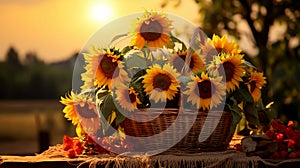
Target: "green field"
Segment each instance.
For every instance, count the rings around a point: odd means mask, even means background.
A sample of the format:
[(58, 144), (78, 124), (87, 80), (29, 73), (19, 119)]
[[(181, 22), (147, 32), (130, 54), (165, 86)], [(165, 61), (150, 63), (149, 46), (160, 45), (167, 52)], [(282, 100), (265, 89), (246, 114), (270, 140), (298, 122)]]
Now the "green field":
[(0, 101), (0, 154), (28, 154), (38, 152), (39, 148), (39, 132), (46, 131), (50, 136), (50, 145), (61, 143), (63, 135), (66, 134), (71, 136), (74, 135), (74, 127), (63, 117), (63, 113), (61, 111), (63, 107), (58, 100), (46, 100), (44, 101)]

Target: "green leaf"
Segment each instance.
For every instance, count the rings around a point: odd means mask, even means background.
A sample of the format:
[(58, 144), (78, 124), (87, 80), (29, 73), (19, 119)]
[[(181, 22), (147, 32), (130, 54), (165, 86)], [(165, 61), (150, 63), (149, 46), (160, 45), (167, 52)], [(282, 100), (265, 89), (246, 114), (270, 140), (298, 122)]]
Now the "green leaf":
[(123, 34), (117, 35), (113, 37), (109, 44), (111, 45), (113, 42), (119, 39), (128, 35), (128, 33)]
[(233, 120), (230, 130), (232, 133), (235, 131), (237, 125), (240, 121), (242, 119), (242, 115), (240, 111), (239, 113), (237, 109), (235, 110), (233, 110), (231, 114), (232, 114)]
[(133, 49), (133, 46), (127, 46), (123, 48), (121, 52), (122, 54), (126, 54), (128, 52)]
[(107, 94), (109, 95), (106, 95), (101, 105), (100, 106), (100, 110), (102, 114), (105, 119), (108, 119), (108, 117), (112, 112), (117, 110), (114, 104), (114, 102), (111, 94)]
[(115, 119), (116, 119), (117, 115), (115, 111), (114, 111), (108, 116), (107, 120), (110, 125), (112, 124)]
[(144, 56), (144, 53), (142, 51), (138, 50), (132, 50), (134, 51), (129, 51), (125, 56), (126, 60), (125, 58), (125, 64), (128, 69), (137, 68), (142, 69), (146, 69), (147, 67), (147, 62)]
[(240, 120), (236, 126), (235, 130), (235, 134), (236, 132), (237, 134), (246, 128), (248, 127), (246, 127), (247, 125), (247, 121), (244, 114), (242, 112), (241, 115), (242, 116)]
[(236, 90), (233, 94), (234, 98), (239, 102), (246, 102), (253, 103), (254, 101), (251, 94), (249, 92), (247, 88), (243, 87), (244, 88), (240, 87), (242, 88)]
[(168, 45), (165, 47), (172, 49), (175, 47), (175, 43), (172, 41), (170, 41)]
[(105, 135), (111, 125), (114, 127), (116, 127), (125, 120), (125, 116), (117, 110), (122, 108), (118, 106), (119, 105), (114, 103), (114, 98), (112, 94), (108, 94), (102, 97), (103, 101), (102, 102), (98, 107), (100, 113), (102, 125), (102, 130), (104, 134)]
[(102, 128), (104, 132), (105, 133), (109, 127), (112, 122), (112, 117), (114, 116), (110, 116), (117, 110), (114, 103), (113, 98), (111, 94), (107, 94), (107, 95), (103, 97), (103, 100), (100, 105), (97, 106), (97, 107), (99, 110), (102, 126)]
[(167, 63), (167, 60), (153, 60), (152, 62), (153, 64), (157, 64), (161, 66), (162, 66)]
[(186, 84), (189, 83), (191, 81), (192, 81), (190, 77), (183, 75), (182, 75), (178, 77), (180, 82), (184, 84), (184, 85), (188, 85)]
[(227, 104), (228, 109), (230, 110), (233, 118), (232, 124), (230, 130), (233, 133), (235, 130), (237, 125), (241, 119), (242, 117), (242, 111), (238, 105), (236, 100), (232, 97), (231, 96), (230, 100), (232, 104), (233, 105), (229, 105)]
[(255, 107), (254, 103), (250, 103), (248, 102), (247, 104), (247, 101), (244, 105), (244, 112), (246, 119), (249, 123), (250, 124), (254, 124), (252, 125), (258, 126), (260, 124), (258, 115), (257, 110)]
[(116, 126), (120, 126), (118, 125), (120, 124), (124, 121), (126, 117), (122, 114), (121, 113), (117, 113), (117, 117), (115, 122)]
[(105, 135), (107, 130), (108, 130), (109, 126), (110, 126), (107, 121), (106, 119), (102, 118), (101, 119), (101, 126), (103, 133), (103, 135)]
[(242, 64), (243, 66), (247, 66), (253, 68), (253, 69), (257, 69), (254, 65), (249, 62), (245, 60), (244, 61)]
[(108, 90), (104, 89), (99, 89), (96, 94), (97, 99), (103, 99), (104, 97), (105, 96), (110, 93)]

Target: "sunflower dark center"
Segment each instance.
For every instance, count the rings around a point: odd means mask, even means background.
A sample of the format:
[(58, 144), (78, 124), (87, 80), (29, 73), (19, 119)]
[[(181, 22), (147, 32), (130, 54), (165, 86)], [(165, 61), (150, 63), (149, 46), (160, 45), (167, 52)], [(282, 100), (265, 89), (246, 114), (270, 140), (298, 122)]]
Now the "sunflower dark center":
[[(182, 72), (181, 71), (185, 64), (186, 55), (179, 55), (179, 56), (175, 58), (173, 63), (174, 65), (174, 66), (178, 72)], [(190, 65), (189, 66), (191, 70), (194, 68), (194, 61), (192, 57), (190, 63)]]
[(128, 90), (129, 99), (131, 103), (137, 102), (136, 101), (136, 95), (134, 93), (130, 93)]
[(213, 84), (208, 80), (205, 80), (201, 82), (198, 82), (198, 88), (195, 89), (195, 93), (201, 98), (203, 99), (210, 98), (211, 98), (213, 93), (214, 93), (215, 89)]
[(215, 48), (215, 50), (219, 53), (221, 53), (223, 50), (223, 48)]
[[(225, 62), (224, 64), (223, 62), (223, 67), (225, 72), (226, 80), (227, 81), (231, 81), (234, 75), (235, 66), (230, 62)], [(222, 68), (219, 69), (222, 70)]]
[(154, 41), (160, 38), (162, 33), (163, 33), (163, 28), (162, 26), (158, 21), (149, 19), (149, 20), (143, 22), (143, 23), (140, 29), (140, 33), (143, 38), (147, 41)]
[(80, 106), (79, 104), (77, 105), (75, 105), (75, 109), (78, 115), (84, 118), (93, 118), (97, 117), (96, 113), (91, 109), (90, 109), (88, 104), (85, 103), (84, 106)]
[(99, 67), (107, 78), (113, 78), (114, 73), (118, 74), (118, 64), (117, 62), (113, 62), (113, 58), (112, 57), (108, 57), (106, 53), (103, 58), (102, 58), (100, 62)]
[(168, 90), (171, 84), (171, 79), (168, 75), (164, 74), (159, 74), (155, 76), (153, 80), (153, 84), (154, 88), (159, 88), (165, 91), (166, 90)]
[(255, 81), (251, 81), (250, 84), (250, 89), (251, 93), (255, 90), (256, 86), (256, 82)]

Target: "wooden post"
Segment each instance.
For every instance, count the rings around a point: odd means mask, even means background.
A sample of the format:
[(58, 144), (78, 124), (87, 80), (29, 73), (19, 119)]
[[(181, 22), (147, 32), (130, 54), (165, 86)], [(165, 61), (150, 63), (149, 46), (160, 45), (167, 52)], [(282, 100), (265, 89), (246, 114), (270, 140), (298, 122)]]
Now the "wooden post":
[(50, 144), (50, 136), (49, 129), (48, 129), (46, 125), (46, 127), (42, 127), (42, 124), (40, 114), (37, 114), (36, 112), (35, 117), (36, 122), (37, 126), (38, 136), (39, 149), (39, 153), (41, 153), (49, 148)]

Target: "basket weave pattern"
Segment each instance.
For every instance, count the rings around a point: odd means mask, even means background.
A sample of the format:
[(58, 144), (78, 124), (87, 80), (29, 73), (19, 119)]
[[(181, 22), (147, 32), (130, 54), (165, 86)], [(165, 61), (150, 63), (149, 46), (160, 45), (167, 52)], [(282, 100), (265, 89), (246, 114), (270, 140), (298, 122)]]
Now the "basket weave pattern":
[[(221, 151), (226, 150), (227, 146), (228, 146), (233, 134), (229, 132), (232, 121), (232, 117), (230, 113), (231, 112), (213, 111), (208, 112), (211, 113), (209, 118), (207, 117), (208, 113), (199, 110), (196, 119), (193, 117), (195, 112), (186, 110), (181, 116), (182, 118), (181, 122), (175, 124), (178, 126), (175, 128), (170, 127), (176, 119), (178, 115), (178, 109), (172, 108), (167, 108), (165, 109), (151, 109), (151, 112), (144, 112), (142, 111), (134, 113), (131, 119), (126, 118), (122, 124), (125, 134), (135, 137), (147, 137), (159, 134), (164, 131), (170, 132), (167, 135), (167, 136), (146, 140), (135, 142), (147, 150), (159, 149), (161, 145), (164, 146), (168, 143), (175, 143), (171, 140), (178, 138), (179, 136), (185, 135), (176, 145), (171, 145), (174, 146), (167, 151), (171, 152), (174, 151), (188, 153), (192, 153), (206, 151)], [(203, 130), (204, 133), (210, 129), (213, 129), (215, 124), (218, 123), (216, 127), (210, 136), (204, 141), (200, 143), (199, 140), (199, 136), (205, 121), (209, 123), (207, 129), (208, 130)], [(223, 113), (221, 118), (217, 117), (218, 116), (213, 114), (221, 112)], [(151, 120), (146, 122), (137, 122), (142, 120)], [(191, 129), (185, 134), (183, 132), (189, 128)], [(191, 127), (191, 122), (193, 124)]]

